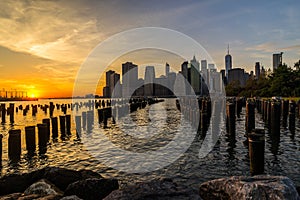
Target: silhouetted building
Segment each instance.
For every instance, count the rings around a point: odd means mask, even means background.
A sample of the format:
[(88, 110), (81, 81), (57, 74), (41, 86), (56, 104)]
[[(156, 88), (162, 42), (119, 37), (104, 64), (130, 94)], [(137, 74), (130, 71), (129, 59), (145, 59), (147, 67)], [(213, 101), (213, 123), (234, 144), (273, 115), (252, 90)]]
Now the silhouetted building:
[(201, 60), (201, 72), (202, 76), (207, 83), (209, 82), (208, 72), (207, 65), (207, 60)]
[[(181, 73), (184, 78), (185, 78), (186, 82), (190, 83), (190, 75), (188, 65), (188, 61), (186, 61), (182, 63), (181, 68)], [(186, 95), (189, 94), (190, 94), (190, 87), (187, 83), (185, 86), (185, 89)]]
[(167, 78), (170, 72), (170, 66), (167, 62), (166, 64), (165, 67), (165, 75)]
[(221, 75), (224, 85), (227, 85), (227, 79), (225, 70), (222, 70), (220, 71)]
[(228, 71), (232, 69), (232, 58), (230, 54), (229, 53), (229, 44), (228, 46), (228, 51), (226, 56), (225, 57), (225, 67), (226, 73), (225, 75), (227, 78), (228, 81)]
[(144, 96), (154, 96), (155, 92), (154, 87), (155, 71), (154, 66), (147, 66), (145, 70), (144, 85)]
[(135, 95), (134, 92), (137, 88), (136, 89), (138, 78), (138, 66), (134, 64), (131, 62), (127, 62), (122, 64), (122, 91), (123, 97), (129, 97), (133, 95)]
[(122, 93), (121, 88), (119, 80), (120, 82), (120, 74), (116, 73), (114, 73), (110, 75), (110, 82), (109, 87), (110, 93), (110, 97), (120, 97), (122, 96), (121, 91)]
[(108, 98), (110, 97), (110, 90), (108, 86), (104, 86), (106, 87), (103, 87), (103, 97)]
[(273, 71), (278, 68), (279, 65), (282, 65), (282, 58), (283, 52), (275, 54), (273, 54)]
[(260, 75), (260, 69), (261, 71), (260, 66), (260, 62), (256, 62), (255, 65), (255, 73), (256, 79), (259, 79)]
[[(235, 68), (228, 71), (228, 84), (232, 83), (233, 82), (239, 82), (241, 86), (245, 86), (246, 81), (245, 77), (245, 73), (244, 69), (239, 68)], [(249, 73), (248, 76), (249, 78)]]

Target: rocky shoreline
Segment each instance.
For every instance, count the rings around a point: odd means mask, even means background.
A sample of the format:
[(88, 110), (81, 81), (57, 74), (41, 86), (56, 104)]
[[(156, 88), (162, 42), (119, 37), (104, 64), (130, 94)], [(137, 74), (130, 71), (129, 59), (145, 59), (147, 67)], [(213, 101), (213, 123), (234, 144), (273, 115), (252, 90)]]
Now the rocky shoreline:
[(36, 171), (19, 175), (14, 174), (5, 176), (0, 179), (0, 200), (17, 199), (23, 200), (32, 199), (54, 200), (59, 199), (67, 200), (90, 199), (103, 199), (107, 200), (124, 199), (203, 199), (234, 199), (238, 200), (249, 199), (291, 199), (300, 200), (299, 193), (293, 183), (288, 177), (280, 176), (272, 176), (262, 175), (250, 177), (236, 176), (208, 181), (201, 184), (198, 191), (192, 189), (185, 186), (181, 186), (177, 184), (170, 179), (158, 179), (147, 182), (143, 182), (125, 186), (120, 189), (118, 180), (114, 179), (105, 179), (98, 173), (88, 170), (82, 170), (78, 171), (55, 167), (47, 167)]

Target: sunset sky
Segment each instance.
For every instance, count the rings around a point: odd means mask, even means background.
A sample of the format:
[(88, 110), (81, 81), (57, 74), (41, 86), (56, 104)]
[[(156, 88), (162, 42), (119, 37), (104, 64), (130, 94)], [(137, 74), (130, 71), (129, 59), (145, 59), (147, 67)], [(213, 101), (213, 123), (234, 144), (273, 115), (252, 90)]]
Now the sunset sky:
[[(23, 90), (27, 90), (29, 94), (41, 97), (54, 97), (71, 96), (74, 82), (78, 69), (94, 48), (100, 43), (113, 35), (133, 28), (146, 27), (162, 27), (178, 31), (192, 38), (202, 45), (214, 60), (219, 70), (224, 68), (224, 57), (227, 51), (227, 44), (230, 44), (230, 51), (233, 58), (233, 67), (241, 67), (249, 71), (254, 69), (255, 62), (259, 61), (267, 68), (271, 67), (272, 53), (284, 52), (283, 58), (284, 62), (291, 66), (300, 59), (300, 4), (299, 0), (272, 1), (266, 0), (254, 1), (232, 0), (190, 0), (180, 1), (162, 0), (158, 1), (126, 0), (52, 0), (2, 0), (0, 4), (0, 88)], [(181, 60), (167, 60), (173, 57), (160, 54), (159, 59), (155, 61), (163, 64), (168, 61), (175, 69), (179, 69)], [(143, 53), (138, 56), (130, 57), (131, 61), (140, 65), (147, 62), (143, 57)], [(119, 71), (124, 58), (120, 59), (112, 64), (112, 68)], [(158, 54), (147, 54), (154, 57)], [(201, 60), (201, 55), (195, 55)], [(108, 66), (98, 66), (106, 68)]]

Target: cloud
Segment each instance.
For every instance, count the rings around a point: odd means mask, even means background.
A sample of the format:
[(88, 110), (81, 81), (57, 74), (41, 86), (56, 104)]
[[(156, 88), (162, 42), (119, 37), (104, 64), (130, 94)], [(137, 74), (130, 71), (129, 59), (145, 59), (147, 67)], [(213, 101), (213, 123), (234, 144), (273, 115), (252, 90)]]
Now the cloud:
[(251, 46), (246, 48), (246, 51), (257, 51), (266, 53), (270, 53), (274, 52), (275, 49), (277, 49), (276, 44), (273, 42), (265, 42), (267, 43), (262, 43), (257, 45)]
[(43, 58), (70, 63), (80, 63), (89, 52), (101, 39), (102, 35), (97, 29), (97, 19), (85, 16), (80, 16), (70, 7), (60, 5), (59, 2), (53, 1), (0, 1), (0, 45), (15, 51), (29, 53)]

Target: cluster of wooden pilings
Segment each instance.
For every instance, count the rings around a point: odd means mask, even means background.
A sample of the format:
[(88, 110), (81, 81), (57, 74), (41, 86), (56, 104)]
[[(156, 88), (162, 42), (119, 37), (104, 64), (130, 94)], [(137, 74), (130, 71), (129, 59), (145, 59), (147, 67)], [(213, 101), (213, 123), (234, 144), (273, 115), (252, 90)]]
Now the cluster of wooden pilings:
[(211, 102), (210, 98), (206, 97), (186, 96), (185, 97), (177, 98), (176, 101), (176, 106), (178, 110), (180, 110), (183, 115), (185, 119), (191, 123), (192, 127), (196, 129), (202, 133), (205, 134), (208, 128), (210, 123), (211, 113)]
[(293, 136), (295, 133), (295, 128), (296, 116), (300, 117), (300, 101), (296, 102), (292, 100), (291, 101), (278, 99), (256, 99), (234, 98), (228, 98), (226, 106), (226, 126), (228, 135), (235, 137), (236, 121), (236, 117), (240, 118), (240, 112), (245, 105), (245, 135), (247, 138), (247, 142), (249, 150), (250, 162), (250, 171), (252, 175), (264, 173), (264, 162), (265, 134), (265, 129), (256, 129), (255, 124), (255, 115), (256, 113), (255, 108), (257, 109), (257, 113), (261, 115), (264, 121), (271, 139), (279, 144), (280, 136), (281, 126), (290, 128), (289, 129)]
[[(27, 155), (32, 157), (36, 151), (37, 147), (40, 154), (45, 154), (47, 151), (47, 146), (51, 138), (56, 141), (60, 134), (61, 139), (65, 139), (71, 136), (71, 115), (66, 113), (68, 109), (79, 111), (83, 107), (88, 108), (88, 110), (81, 113), (81, 115), (76, 115), (75, 118), (76, 134), (78, 139), (80, 138), (82, 130), (86, 131), (87, 133), (91, 133), (94, 123), (94, 109), (97, 109), (98, 115), (98, 123), (103, 124), (103, 128), (107, 128), (108, 120), (111, 118), (112, 123), (116, 123), (116, 120), (121, 118), (139, 109), (142, 109), (149, 105), (163, 101), (161, 100), (150, 98), (130, 98), (132, 99), (106, 100), (99, 100), (84, 102), (79, 102), (71, 104), (58, 104), (54, 105), (51, 101), (49, 105), (31, 105), (32, 111), (32, 115), (36, 116), (38, 106), (46, 115), (49, 109), (50, 118), (46, 118), (42, 119), (41, 123), (36, 124), (36, 126), (25, 126), (25, 136)], [(10, 160), (17, 161), (20, 159), (22, 151), (21, 144), (21, 129), (13, 129), (8, 131), (8, 156)], [(6, 117), (6, 111), (10, 118), (10, 122), (13, 123), (14, 104), (10, 104), (9, 108), (5, 110), (5, 104), (1, 104), (2, 123), (5, 123)], [(23, 110), (23, 114), (27, 114), (30, 108), (28, 104), (24, 109), (21, 104), (16, 111)], [(55, 108), (62, 111), (63, 115), (56, 117), (53, 116), (53, 112)], [(3, 135), (0, 133), (0, 164), (2, 160), (2, 143)], [(37, 132), (37, 138), (36, 135), (36, 130)]]

